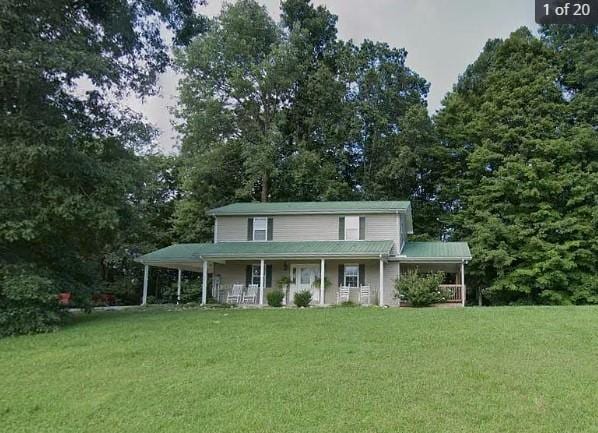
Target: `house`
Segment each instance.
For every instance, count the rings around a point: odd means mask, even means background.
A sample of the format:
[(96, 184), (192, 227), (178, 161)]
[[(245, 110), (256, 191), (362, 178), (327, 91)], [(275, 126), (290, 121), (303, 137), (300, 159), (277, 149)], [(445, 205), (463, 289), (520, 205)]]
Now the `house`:
[[(145, 265), (143, 304), (146, 303), (149, 266), (179, 269), (179, 294), (181, 270), (202, 272), (202, 304), (206, 303), (209, 289), (212, 297), (221, 302), (240, 303), (244, 301), (265, 305), (267, 292), (277, 287), (287, 276), (289, 284), (285, 284), (286, 298), (292, 301), (295, 292), (305, 290), (312, 291), (312, 303), (325, 305), (348, 299), (356, 302), (383, 305), (397, 305), (393, 283), (403, 273), (415, 268), (425, 271), (445, 271), (447, 278), (442, 286), (448, 293), (448, 302), (454, 305), (465, 305), (465, 292), (464, 265), (472, 258), (466, 242), (410, 242), (409, 237), (413, 232), (411, 205), (409, 201), (340, 201), (332, 202), (236, 203), (209, 210), (207, 214), (214, 217), (214, 243), (176, 244), (139, 257), (137, 261)], [(212, 285), (208, 289), (208, 275), (212, 276)]]

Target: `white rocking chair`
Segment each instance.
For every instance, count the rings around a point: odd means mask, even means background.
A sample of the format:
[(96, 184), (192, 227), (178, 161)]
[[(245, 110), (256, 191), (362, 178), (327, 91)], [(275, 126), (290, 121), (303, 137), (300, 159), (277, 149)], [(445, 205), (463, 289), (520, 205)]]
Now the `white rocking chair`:
[(258, 289), (258, 285), (256, 284), (250, 284), (248, 287), (247, 291), (244, 295), (243, 293), (242, 303), (250, 303), (255, 304), (257, 303)]
[(371, 290), (369, 285), (361, 285), (360, 288), (360, 304), (365, 305), (370, 305), (371, 299)]
[(350, 299), (350, 286), (340, 286), (338, 291), (337, 294), (337, 303), (339, 304), (344, 302), (348, 302)]
[(231, 290), (228, 294), (226, 299), (226, 303), (238, 304), (241, 303), (243, 295), (243, 290), (244, 286), (241, 284), (233, 284), (233, 286)]

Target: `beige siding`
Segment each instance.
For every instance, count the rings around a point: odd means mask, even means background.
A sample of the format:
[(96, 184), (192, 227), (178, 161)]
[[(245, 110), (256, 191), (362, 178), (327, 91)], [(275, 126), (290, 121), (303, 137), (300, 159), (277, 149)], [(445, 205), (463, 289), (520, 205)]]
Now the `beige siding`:
[[(339, 240), (339, 215), (294, 215), (290, 216), (273, 216), (273, 241), (334, 240)], [(397, 214), (369, 214), (363, 215), (366, 219), (365, 228), (365, 240), (393, 240), (398, 243)], [(217, 218), (216, 242), (233, 241), (247, 241), (247, 217), (222, 216)]]
[(339, 219), (338, 215), (295, 215), (291, 216), (273, 216), (273, 241), (291, 241), (314, 240), (338, 240), (338, 223)]
[(247, 217), (227, 216), (222, 216), (217, 218), (218, 222), (217, 233), (217, 238), (216, 242), (233, 241), (247, 241)]
[(378, 215), (366, 215), (365, 234), (366, 240), (395, 240), (398, 236), (396, 216), (395, 214), (382, 214)]
[(401, 245), (399, 249), (399, 253), (402, 249), (404, 245), (407, 241), (408, 240), (408, 236), (406, 224), (406, 218), (401, 216), (400, 221), (400, 241)]
[(398, 301), (394, 298), (395, 292), (394, 288), (396, 279), (398, 275), (398, 266), (397, 262), (389, 262), (385, 263), (384, 270), (384, 305), (398, 305)]

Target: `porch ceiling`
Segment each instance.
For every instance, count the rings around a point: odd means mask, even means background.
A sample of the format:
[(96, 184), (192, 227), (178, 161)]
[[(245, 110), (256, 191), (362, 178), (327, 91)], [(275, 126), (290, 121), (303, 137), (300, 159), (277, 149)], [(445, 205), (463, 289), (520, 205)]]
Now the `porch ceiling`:
[(204, 259), (212, 261), (236, 259), (278, 259), (301, 258), (328, 258), (332, 257), (347, 258), (377, 258), (381, 256), (386, 257), (390, 254), (393, 244), (393, 240), (383, 240), (381, 241), (313, 241), (291, 242), (230, 242), (210, 243), (176, 244), (147, 254), (137, 258), (136, 261), (145, 264), (159, 266), (164, 266), (171, 263), (186, 263), (190, 265)]

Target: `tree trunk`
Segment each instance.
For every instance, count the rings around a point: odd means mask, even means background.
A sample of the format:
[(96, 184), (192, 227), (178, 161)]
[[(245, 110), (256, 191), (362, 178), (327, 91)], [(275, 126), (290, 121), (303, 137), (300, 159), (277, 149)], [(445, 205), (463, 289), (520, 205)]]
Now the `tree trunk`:
[(267, 173), (264, 173), (262, 177), (261, 199), (261, 202), (266, 202), (268, 201), (269, 191), (269, 177)]

